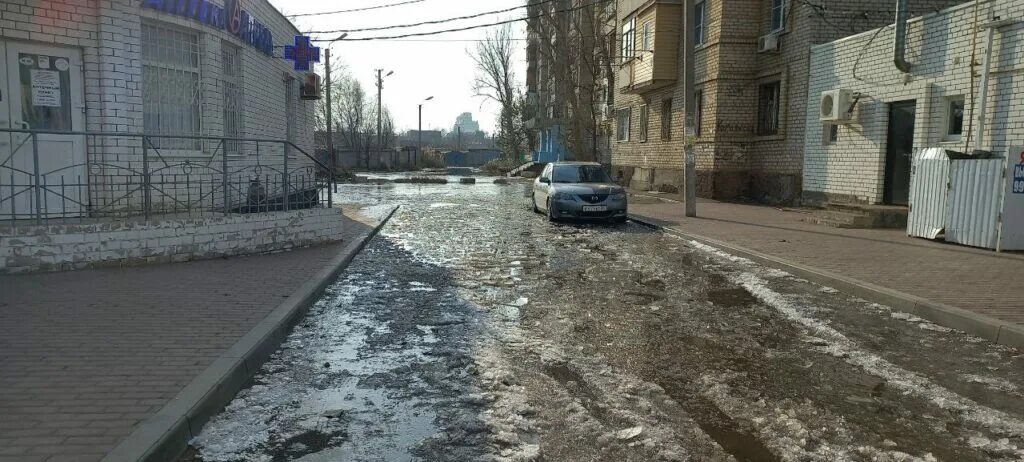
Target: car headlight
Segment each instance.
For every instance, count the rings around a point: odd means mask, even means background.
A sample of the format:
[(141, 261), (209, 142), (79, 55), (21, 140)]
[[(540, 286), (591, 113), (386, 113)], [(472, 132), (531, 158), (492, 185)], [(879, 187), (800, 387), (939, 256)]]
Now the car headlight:
[(617, 192), (613, 192), (610, 196), (612, 200), (625, 200), (626, 198), (626, 193), (623, 191), (615, 191)]
[(573, 194), (566, 192), (557, 192), (553, 195), (553, 199), (557, 200), (561, 200), (570, 201), (575, 199), (575, 196)]

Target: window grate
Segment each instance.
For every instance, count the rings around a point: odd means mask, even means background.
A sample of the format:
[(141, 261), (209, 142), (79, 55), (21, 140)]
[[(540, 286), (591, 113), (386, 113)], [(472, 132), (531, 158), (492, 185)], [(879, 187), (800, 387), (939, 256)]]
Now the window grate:
[[(146, 21), (142, 24), (143, 104), (144, 131), (149, 134), (195, 136), (202, 134), (202, 97), (200, 63), (201, 52), (198, 34), (176, 28)], [(201, 151), (202, 147), (201, 140), (152, 138), (152, 144), (157, 148)]]
[[(242, 56), (240, 48), (233, 45), (226, 41), (221, 41), (221, 60), (223, 67), (222, 77), (223, 131), (223, 136), (227, 138), (241, 138), (242, 132), (243, 103), (242, 92)], [(227, 141), (224, 146), (225, 153), (234, 155), (241, 154), (241, 146), (239, 142)]]

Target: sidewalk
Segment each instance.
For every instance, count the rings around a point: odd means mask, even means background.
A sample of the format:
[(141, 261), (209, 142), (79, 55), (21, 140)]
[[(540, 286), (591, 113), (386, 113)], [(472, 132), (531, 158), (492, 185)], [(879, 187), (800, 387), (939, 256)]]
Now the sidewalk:
[(630, 212), (655, 224), (682, 232), (754, 251), (799, 265), (826, 271), (942, 304), (948, 305), (1019, 326), (1024, 324), (1024, 300), (1015, 281), (1024, 273), (1024, 254), (1002, 253), (908, 237), (903, 230), (855, 229), (837, 229), (803, 222), (805, 214), (769, 207), (698, 200), (697, 218), (685, 218), (683, 204), (639, 196), (631, 196)]
[(0, 276), (0, 461), (99, 460), (134, 430), (135, 426), (156, 412), (284, 300), (339, 254), (349, 240), (373, 228), (369, 224), (346, 218), (345, 242), (275, 254), (160, 265), (7, 276)]

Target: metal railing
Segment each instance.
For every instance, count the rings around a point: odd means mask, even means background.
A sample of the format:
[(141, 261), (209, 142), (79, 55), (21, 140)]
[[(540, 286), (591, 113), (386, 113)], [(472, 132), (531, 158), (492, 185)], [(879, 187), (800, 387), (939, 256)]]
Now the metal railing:
[(288, 140), (139, 134), (108, 132), (73, 132), (0, 128), (0, 224), (106, 221), (168, 216), (195, 217), (278, 211), (333, 206), (333, 191), (328, 186), (330, 168)]

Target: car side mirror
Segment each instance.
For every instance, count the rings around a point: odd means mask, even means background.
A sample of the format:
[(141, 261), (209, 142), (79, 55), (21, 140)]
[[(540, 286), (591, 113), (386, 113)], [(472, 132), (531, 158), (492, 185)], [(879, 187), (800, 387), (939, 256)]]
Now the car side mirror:
[(542, 183), (546, 184), (550, 184), (550, 179), (542, 177), (540, 177), (539, 180)]

